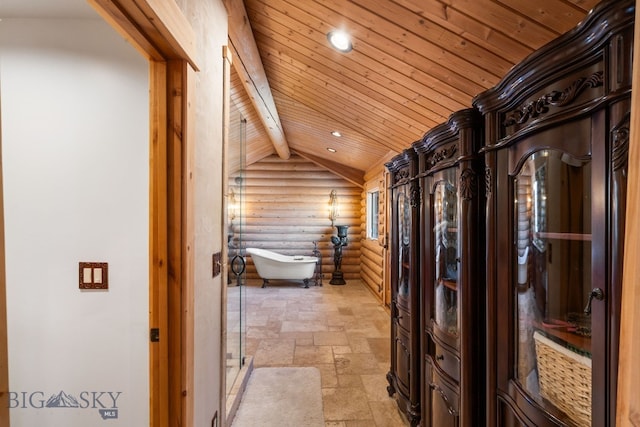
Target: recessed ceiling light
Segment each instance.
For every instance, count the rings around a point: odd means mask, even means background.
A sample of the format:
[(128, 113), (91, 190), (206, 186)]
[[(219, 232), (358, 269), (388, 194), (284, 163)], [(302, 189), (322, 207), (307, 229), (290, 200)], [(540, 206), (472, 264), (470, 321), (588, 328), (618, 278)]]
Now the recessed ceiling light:
[(333, 148), (327, 148), (327, 152), (328, 151), (332, 153), (336, 153), (337, 150)]
[(348, 34), (343, 31), (335, 30), (337, 31), (332, 31), (327, 34), (327, 37), (331, 45), (336, 49), (340, 51), (345, 53), (351, 51), (353, 47)]
[(331, 134), (335, 137), (340, 137), (343, 135), (338, 131), (332, 131)]

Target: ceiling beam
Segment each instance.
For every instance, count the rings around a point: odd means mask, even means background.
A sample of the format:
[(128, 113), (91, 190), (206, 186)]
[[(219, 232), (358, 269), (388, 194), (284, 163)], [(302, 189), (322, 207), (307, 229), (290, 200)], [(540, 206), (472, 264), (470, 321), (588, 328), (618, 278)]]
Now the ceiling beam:
[(264, 68), (253, 34), (244, 5), (243, 0), (227, 0), (226, 3), (229, 16), (229, 35), (230, 47), (233, 57), (233, 65), (240, 77), (242, 83), (254, 106), (277, 153), (283, 159), (288, 159), (290, 155), (289, 146), (286, 139)]
[(298, 155), (328, 170), (355, 185), (361, 188), (364, 188), (364, 173), (357, 169), (346, 166), (343, 164), (325, 159), (311, 154), (295, 150)]

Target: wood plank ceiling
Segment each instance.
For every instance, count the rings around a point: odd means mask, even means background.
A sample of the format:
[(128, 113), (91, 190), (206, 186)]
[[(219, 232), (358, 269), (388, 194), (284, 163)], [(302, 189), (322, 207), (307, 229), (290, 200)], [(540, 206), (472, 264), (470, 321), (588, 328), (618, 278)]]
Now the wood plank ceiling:
[[(497, 84), (510, 68), (540, 47), (576, 26), (599, 1), (591, 0), (244, 0), (244, 5), (289, 148), (294, 152), (310, 159), (359, 184), (366, 171), (373, 165), (408, 147), (432, 127), (445, 121), (451, 113), (470, 106), (474, 96)], [(232, 99), (247, 118), (247, 160), (250, 164), (276, 152), (242, 85), (240, 76), (232, 74)], [(341, 28), (352, 35), (353, 51), (341, 53), (331, 48), (327, 41), (327, 32)], [(335, 129), (343, 135), (339, 139), (330, 134)], [(336, 153), (329, 152), (326, 148), (334, 148)]]

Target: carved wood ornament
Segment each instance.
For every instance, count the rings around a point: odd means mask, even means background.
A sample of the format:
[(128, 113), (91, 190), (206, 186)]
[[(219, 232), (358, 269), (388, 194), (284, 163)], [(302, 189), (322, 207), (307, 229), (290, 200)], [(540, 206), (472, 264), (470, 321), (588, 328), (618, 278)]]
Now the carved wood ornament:
[(630, 128), (629, 130), (630, 120), (630, 116), (628, 113), (619, 124), (611, 131), (612, 145), (612, 167), (613, 171), (617, 171), (621, 169), (626, 169), (628, 161), (629, 144)]
[(435, 152), (429, 159), (429, 163), (431, 167), (435, 166), (437, 164), (442, 161), (449, 159), (456, 153), (458, 148), (457, 145), (451, 145), (453, 146), (446, 147), (442, 149)]
[(492, 174), (490, 166), (486, 166), (485, 169), (485, 177), (484, 175), (485, 181), (485, 190), (486, 198), (490, 198), (492, 190), (492, 184), (491, 186), (492, 180)]
[(403, 169), (398, 171), (397, 171), (394, 177), (395, 182), (399, 183), (400, 182), (409, 178), (409, 173), (408, 169)]
[(410, 193), (410, 203), (413, 208), (416, 208), (420, 206), (421, 202), (421, 194), (420, 187), (417, 182), (413, 182), (411, 186)]
[(604, 80), (604, 74), (601, 70), (586, 78), (582, 77), (573, 82), (570, 86), (561, 91), (553, 91), (548, 93), (533, 101), (528, 102), (519, 108), (507, 114), (503, 124), (506, 127), (518, 124), (523, 124), (530, 120), (548, 112), (550, 106), (554, 106), (559, 107), (567, 105), (574, 101), (585, 89), (603, 86)]
[(477, 191), (477, 177), (475, 172), (471, 168), (466, 168), (461, 172), (460, 179), (460, 193), (463, 200), (471, 200), (476, 197)]

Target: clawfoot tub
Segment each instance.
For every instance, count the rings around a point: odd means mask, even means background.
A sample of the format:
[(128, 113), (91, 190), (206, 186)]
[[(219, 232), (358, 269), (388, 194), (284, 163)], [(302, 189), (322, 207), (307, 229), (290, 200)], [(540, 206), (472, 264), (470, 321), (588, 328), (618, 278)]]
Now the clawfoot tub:
[(263, 249), (255, 248), (247, 248), (246, 252), (251, 255), (259, 276), (263, 279), (262, 288), (266, 287), (270, 279), (295, 280), (303, 280), (306, 289), (309, 287), (309, 280), (314, 276), (316, 265), (318, 258), (311, 256), (290, 256)]

